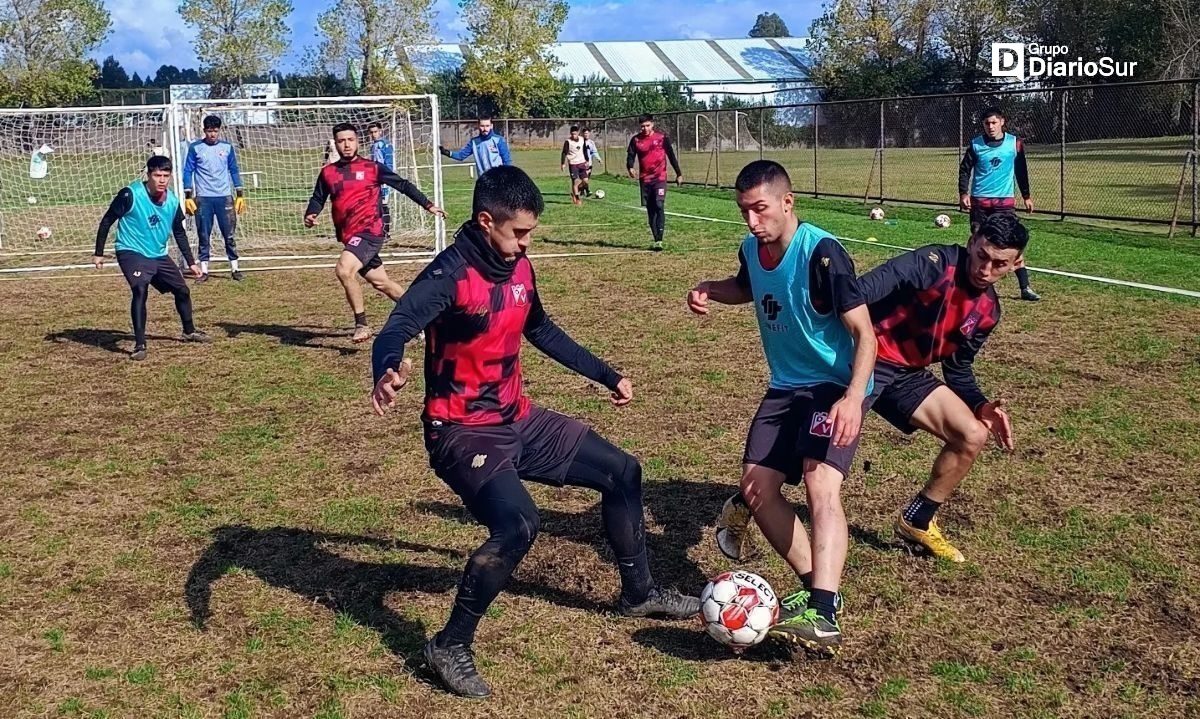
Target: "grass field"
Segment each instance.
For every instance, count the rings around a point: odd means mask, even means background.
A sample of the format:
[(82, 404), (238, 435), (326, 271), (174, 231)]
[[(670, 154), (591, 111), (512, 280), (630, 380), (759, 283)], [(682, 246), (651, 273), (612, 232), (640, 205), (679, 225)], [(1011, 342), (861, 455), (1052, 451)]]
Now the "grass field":
[[(1193, 716), (1200, 712), (1200, 552), (1195, 541), (1200, 450), (1200, 307), (1192, 300), (1034, 275), (1043, 303), (1014, 302), (1015, 282), (1002, 284), (1005, 318), (978, 363), (983, 386), (1011, 404), (1018, 446), (1010, 456), (990, 448), (940, 516), (970, 561), (955, 567), (896, 549), (889, 526), (895, 511), (922, 483), (937, 446), (927, 437), (903, 438), (872, 415), (845, 499), (853, 536), (846, 575), (845, 653), (836, 661), (795, 660), (765, 649), (736, 660), (693, 626), (620, 619), (611, 610), (618, 589), (593, 493), (536, 487), (544, 528), (537, 544), (480, 628), (477, 657), (496, 695), (483, 705), (456, 700), (433, 686), (419, 664), (419, 646), (445, 620), (462, 564), (484, 534), (427, 468), (419, 427), (419, 379), (387, 420), (368, 412), (369, 350), (349, 344), (349, 317), (336, 281), (328, 270), (254, 274), (240, 284), (218, 279), (194, 289), (198, 324), (217, 340), (204, 348), (181, 345), (169, 299), (152, 298), (150, 359), (129, 363), (128, 291), (117, 277), (1, 282), (0, 428), (8, 444), (0, 462), (0, 717), (582, 717)], [(643, 461), (652, 564), (661, 580), (693, 591), (728, 564), (711, 543), (711, 521), (736, 479), (743, 435), (766, 381), (756, 327), (746, 308), (723, 308), (704, 320), (688, 315), (681, 298), (696, 280), (734, 271), (738, 227), (671, 217), (667, 252), (539, 262), (539, 288), (559, 324), (633, 378), (638, 396), (627, 409), (612, 409), (599, 389), (527, 350), (527, 389), (538, 403), (583, 418)], [(1032, 264), (1200, 289), (1200, 248), (1193, 242), (1034, 221)], [(570, 207), (563, 181), (543, 182), (549, 204), (536, 251), (643, 247), (648, 240), (633, 184), (600, 180), (608, 199)], [(894, 227), (868, 222), (859, 204), (801, 200), (803, 216), (839, 234), (909, 245), (962, 239), (962, 221), (946, 232), (930, 229), (928, 210), (893, 209)], [(724, 192), (671, 190), (668, 210), (737, 220)], [(790, 581), (780, 561), (763, 558), (745, 564), (783, 589)], [(469, 187), (457, 180), (446, 189), (454, 219), (466, 216)], [(850, 245), (861, 271), (888, 257), (882, 249)], [(390, 308), (373, 296), (368, 309), (378, 323)], [(418, 267), (400, 264), (391, 271), (410, 279)]]

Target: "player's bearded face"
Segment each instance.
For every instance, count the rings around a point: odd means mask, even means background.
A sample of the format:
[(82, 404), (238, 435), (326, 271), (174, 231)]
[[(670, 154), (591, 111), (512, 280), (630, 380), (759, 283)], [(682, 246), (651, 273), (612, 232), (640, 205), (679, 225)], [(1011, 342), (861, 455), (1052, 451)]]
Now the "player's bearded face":
[(644, 136), (649, 136), (653, 131), (655, 125), (651, 122), (644, 122), (646, 123), (641, 123), (640, 127), (641, 131)]
[(150, 193), (154, 195), (160, 195), (168, 190), (170, 183), (172, 171), (166, 170), (156, 170), (148, 174), (148, 185)]
[(982, 234), (973, 237), (969, 246), (969, 281), (978, 289), (985, 289), (993, 285), (1006, 275), (1024, 265), (1024, 259), (1017, 249), (1003, 249), (989, 242)]
[(356, 133), (349, 131), (342, 131), (334, 138), (336, 147), (340, 157), (343, 159), (350, 159), (356, 155), (358, 151), (358, 141)]
[(478, 130), (481, 135), (486, 135), (490, 133), (492, 129), (492, 121), (480, 121), (478, 125)]
[(512, 218), (501, 222), (497, 221), (487, 211), (479, 213), (478, 222), (494, 248), (506, 261), (513, 262), (526, 252), (532, 240), (532, 233), (538, 226), (538, 217), (529, 211), (519, 210)]

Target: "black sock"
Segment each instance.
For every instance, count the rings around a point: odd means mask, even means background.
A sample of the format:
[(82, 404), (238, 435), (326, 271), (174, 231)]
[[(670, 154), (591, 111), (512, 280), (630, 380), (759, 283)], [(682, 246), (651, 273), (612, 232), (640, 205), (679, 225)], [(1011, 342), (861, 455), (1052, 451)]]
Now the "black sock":
[(359, 313), (355, 313), (354, 317), (356, 326), (367, 326), (367, 316), (365, 311)]
[(1023, 267), (1016, 270), (1016, 274), (1019, 284), (1019, 288), (1023, 291), (1029, 289), (1030, 285), (1028, 269)]
[(799, 576), (800, 581), (803, 588), (810, 591), (812, 590), (812, 570), (806, 573)]
[(923, 531), (928, 530), (930, 523), (941, 503), (929, 499), (922, 493), (918, 493), (911, 501), (903, 512), (904, 519), (913, 527)]
[(175, 293), (175, 305), (181, 321), (183, 333), (188, 335), (192, 334), (196, 331), (194, 325), (192, 304), (190, 300), (190, 293)]
[(456, 602), (445, 627), (434, 636), (435, 645), (444, 648), (454, 644), (469, 646), (473, 643), (475, 632), (481, 618), (464, 607), (460, 603)]
[(645, 601), (648, 597), (653, 586), (653, 582), (648, 564), (647, 552), (643, 549), (639, 555), (629, 558), (618, 558), (617, 562), (622, 588), (621, 598), (628, 604), (635, 606)]
[(809, 608), (814, 610), (821, 616), (829, 621), (836, 622), (836, 601), (837, 593), (834, 591), (814, 588), (810, 590)]

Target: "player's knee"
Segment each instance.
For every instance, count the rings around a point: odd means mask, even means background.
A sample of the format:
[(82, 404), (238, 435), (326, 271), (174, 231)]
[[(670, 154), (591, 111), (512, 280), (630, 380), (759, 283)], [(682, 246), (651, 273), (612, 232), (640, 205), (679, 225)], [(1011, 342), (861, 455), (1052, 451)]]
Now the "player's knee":
[(540, 515), (535, 511), (520, 511), (515, 514), (506, 537), (505, 546), (509, 552), (516, 553), (523, 555), (529, 551), (537, 537), (540, 530)]
[(344, 283), (353, 280), (355, 272), (355, 269), (344, 263), (340, 262), (335, 265), (334, 271), (337, 278)]
[(173, 293), (176, 298), (181, 301), (186, 301), (190, 300), (190, 290), (185, 284), (173, 289)]
[(640, 495), (642, 488), (642, 467), (636, 458), (625, 452), (621, 452), (621, 457), (619, 461), (619, 465), (612, 475), (615, 490), (626, 495)]
[(975, 420), (955, 429), (952, 439), (953, 443), (957, 445), (963, 450), (973, 455), (978, 455), (986, 445), (988, 437), (988, 431), (984, 424)]
[(770, 498), (781, 494), (782, 474), (777, 477), (775, 472), (769, 473), (758, 471), (751, 471), (744, 474), (739, 484), (740, 491), (748, 506), (753, 510), (759, 507)]

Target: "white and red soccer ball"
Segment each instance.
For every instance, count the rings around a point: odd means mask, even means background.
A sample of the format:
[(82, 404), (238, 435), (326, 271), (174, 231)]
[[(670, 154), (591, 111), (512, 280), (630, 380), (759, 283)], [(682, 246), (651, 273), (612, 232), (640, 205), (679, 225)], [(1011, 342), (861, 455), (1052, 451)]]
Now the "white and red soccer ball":
[(946, 214), (939, 214), (934, 219), (934, 225), (938, 228), (946, 228), (950, 226), (951, 222), (950, 216)]
[(43, 226), (37, 230), (36, 235), (39, 240), (46, 240), (50, 238), (52, 234), (51, 229), (47, 226)]
[(701, 616), (707, 633), (719, 642), (737, 651), (756, 645), (765, 638), (769, 629), (778, 621), (779, 609), (778, 599), (774, 591), (764, 579), (753, 573), (738, 570), (725, 572), (713, 578), (700, 594)]
[(884, 210), (880, 207), (874, 207), (869, 214), (869, 218), (874, 221), (880, 221), (884, 219), (885, 215)]

